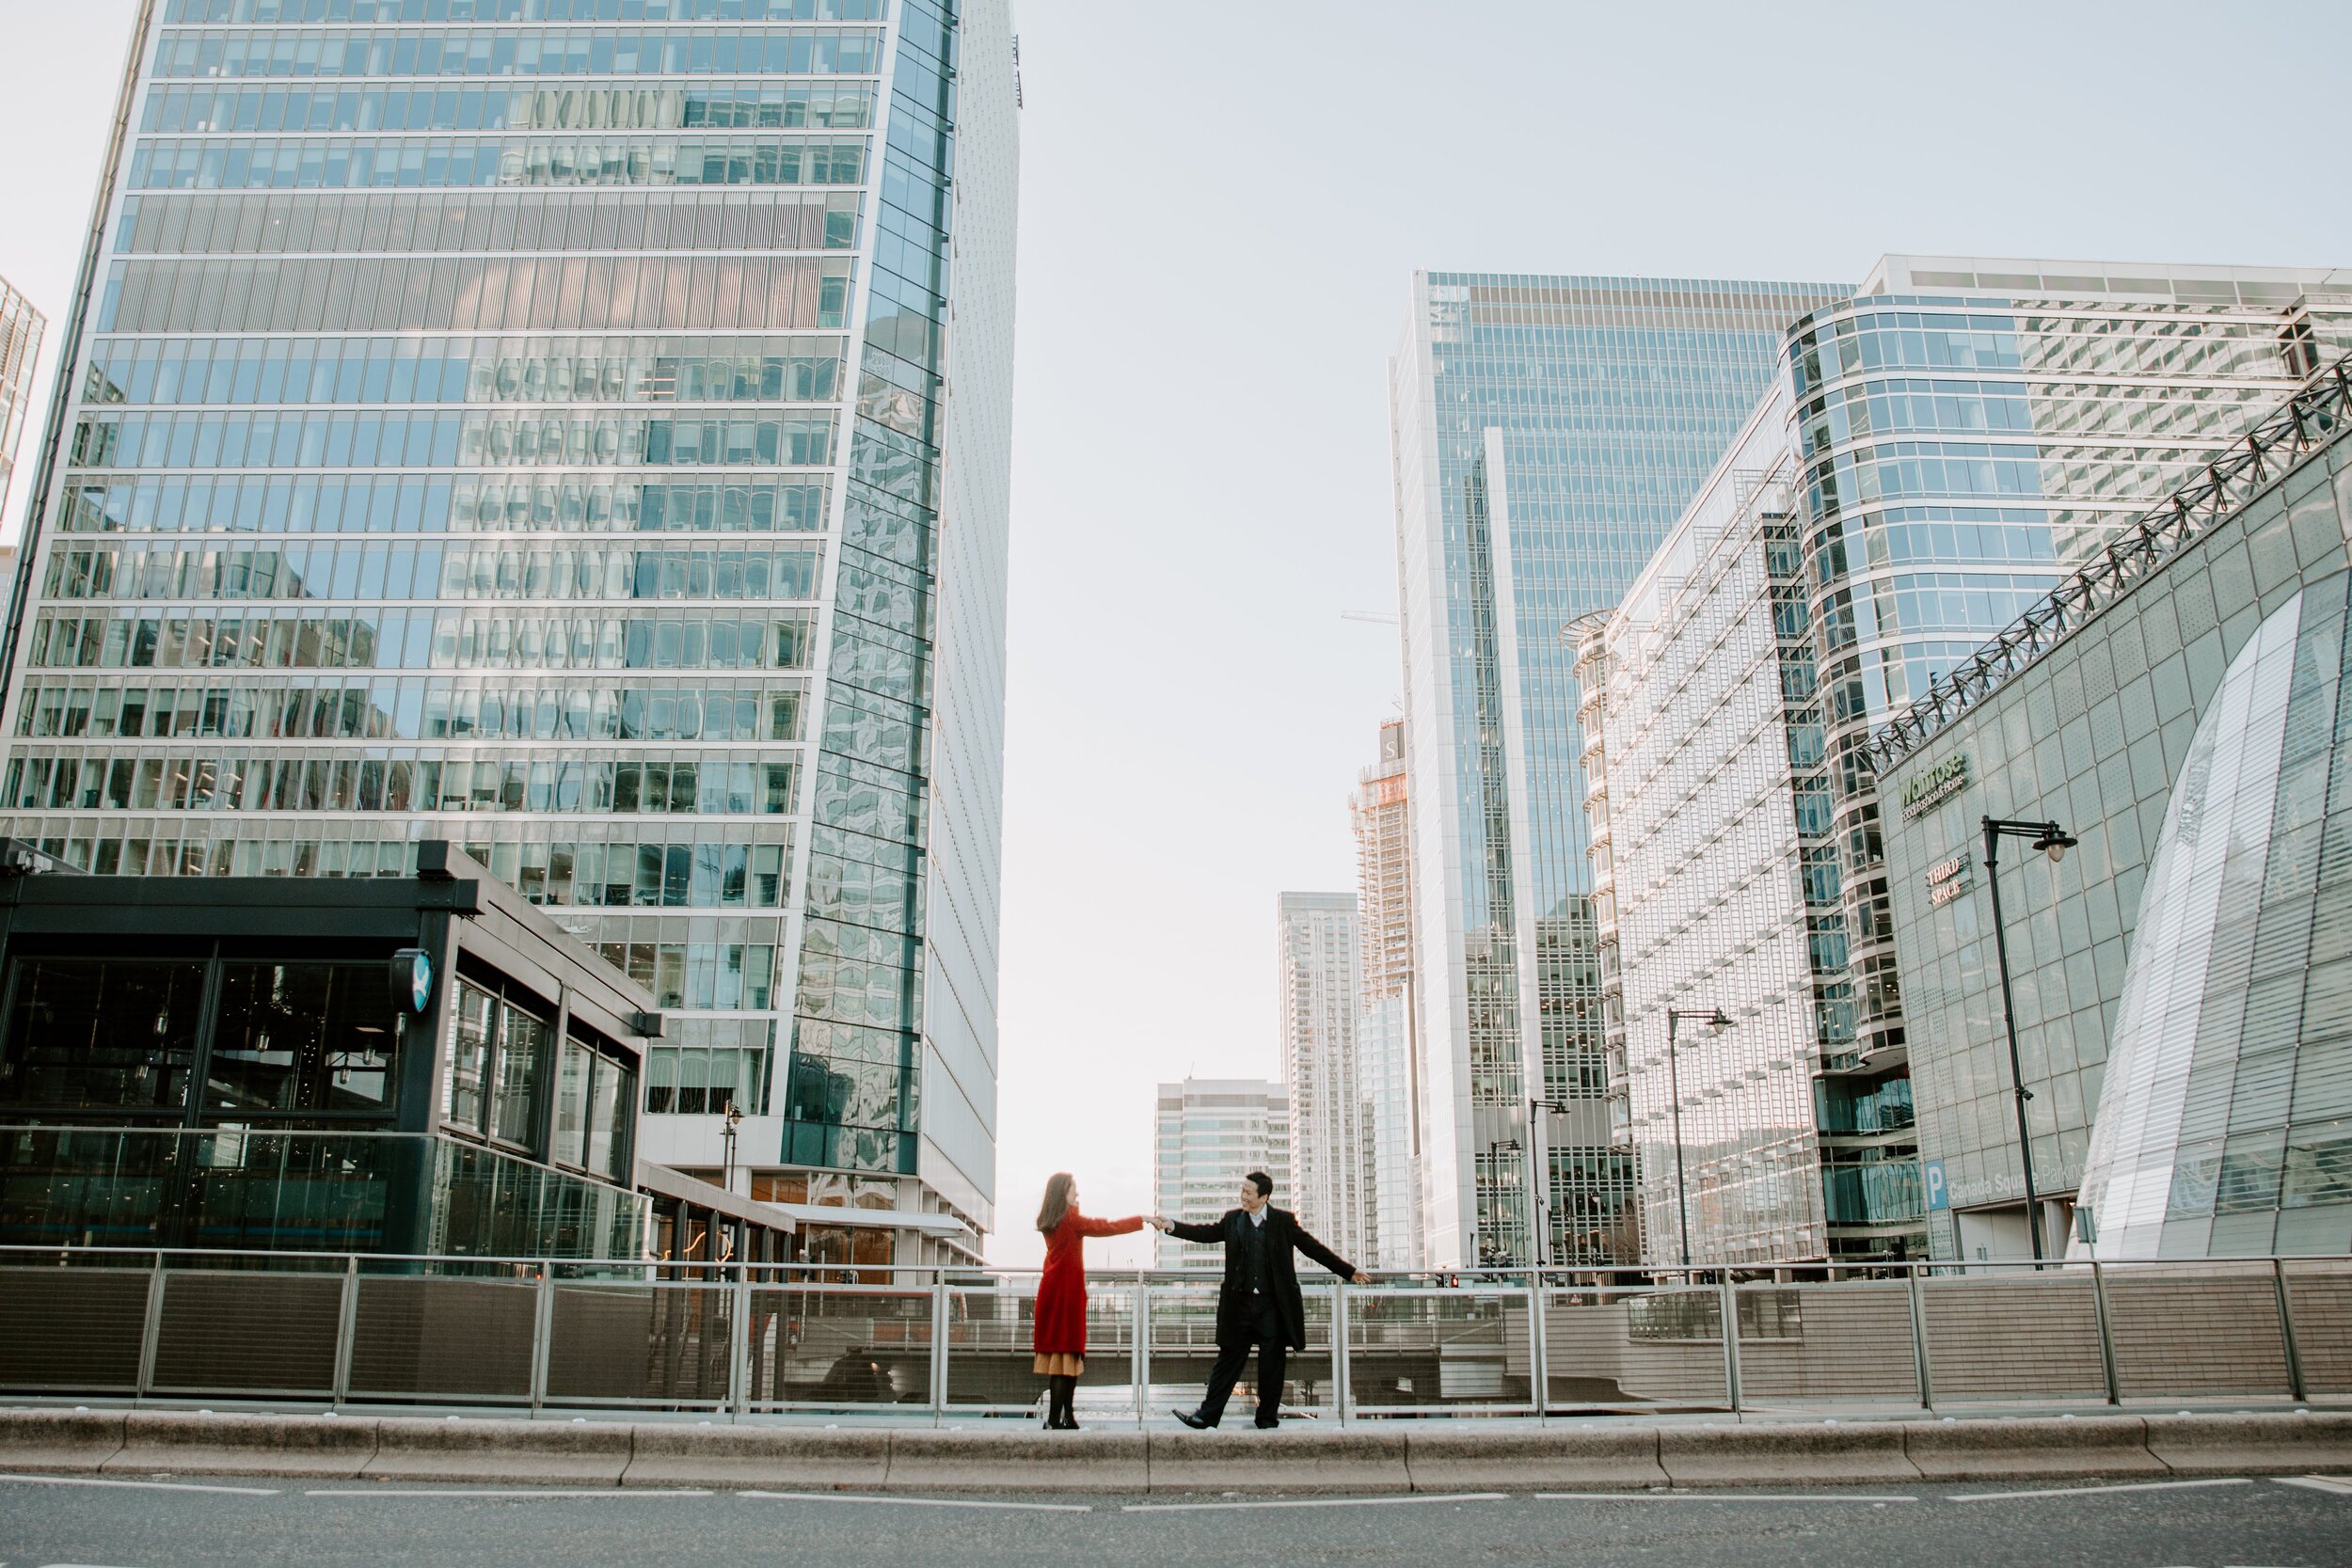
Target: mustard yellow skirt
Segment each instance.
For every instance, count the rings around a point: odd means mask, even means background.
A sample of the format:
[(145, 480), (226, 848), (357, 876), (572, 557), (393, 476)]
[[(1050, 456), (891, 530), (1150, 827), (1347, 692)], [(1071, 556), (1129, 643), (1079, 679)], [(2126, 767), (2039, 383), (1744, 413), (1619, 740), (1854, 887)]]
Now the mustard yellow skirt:
[(1033, 1356), (1033, 1370), (1036, 1375), (1056, 1376), (1078, 1376), (1083, 1374), (1084, 1359), (1082, 1355), (1061, 1353), (1053, 1354), (1040, 1354)]

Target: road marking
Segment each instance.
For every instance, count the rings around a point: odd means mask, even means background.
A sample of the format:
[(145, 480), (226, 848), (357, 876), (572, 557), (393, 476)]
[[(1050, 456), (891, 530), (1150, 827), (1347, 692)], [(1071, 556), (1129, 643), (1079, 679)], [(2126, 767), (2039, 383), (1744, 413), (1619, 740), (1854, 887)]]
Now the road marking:
[(889, 1505), (1073, 1513), (1091, 1513), (1091, 1505), (1013, 1502), (997, 1500), (906, 1497), (854, 1494), (780, 1492), (747, 1490), (737, 1495), (751, 1499), (866, 1503)]
[(303, 1494), (310, 1497), (480, 1497), (522, 1499), (564, 1498), (707, 1497), (714, 1495), (709, 1490), (648, 1488), (625, 1490), (616, 1486), (592, 1489), (525, 1488), (405, 1488), (384, 1487), (343, 1489), (311, 1489)]
[(1947, 1500), (1961, 1501), (2078, 1497), (2154, 1490), (2205, 1488), (2253, 1484), (2249, 1478), (2218, 1479), (2107, 1485), (1979, 1494), (1953, 1494)]
[[(157, 1489), (263, 1497), (279, 1495), (277, 1489), (191, 1483), (170, 1481), (14, 1474), (0, 1474), (0, 1481), (26, 1484)], [(72, 1565), (55, 1565), (55, 1568), (72, 1568)]]
[(1737, 1493), (1714, 1494), (1681, 1492), (1584, 1492), (1577, 1493), (1537, 1493), (1531, 1496), (1539, 1500), (1679, 1501), (1696, 1500), (1745, 1502), (1757, 1501), (1887, 1503), (1917, 1501), (1915, 1495), (1813, 1494), (1769, 1494)]
[(1247, 1501), (1123, 1505), (1123, 1513), (1218, 1511), (1339, 1507), (1425, 1503), (1507, 1501), (1506, 1494), (1493, 1493), (1458, 1494), (1343, 1498), (1281, 1499)]
[(2352, 1496), (2352, 1482), (2315, 1476), (2299, 1477), (2276, 1477), (2270, 1478), (2274, 1482), (2340, 1495)]

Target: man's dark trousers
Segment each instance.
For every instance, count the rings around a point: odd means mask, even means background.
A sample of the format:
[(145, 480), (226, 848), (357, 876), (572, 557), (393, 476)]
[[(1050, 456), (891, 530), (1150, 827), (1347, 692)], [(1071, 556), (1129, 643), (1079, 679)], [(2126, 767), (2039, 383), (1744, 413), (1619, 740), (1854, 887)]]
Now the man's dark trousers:
[[(1286, 1332), (1282, 1318), (1271, 1298), (1263, 1293), (1252, 1293), (1250, 1321), (1259, 1355), (1257, 1425), (1263, 1427), (1278, 1422), (1288, 1352)], [(1220, 1348), (1199, 1415), (1207, 1425), (1216, 1426), (1252, 1350), (1249, 1339), (1238, 1339)]]

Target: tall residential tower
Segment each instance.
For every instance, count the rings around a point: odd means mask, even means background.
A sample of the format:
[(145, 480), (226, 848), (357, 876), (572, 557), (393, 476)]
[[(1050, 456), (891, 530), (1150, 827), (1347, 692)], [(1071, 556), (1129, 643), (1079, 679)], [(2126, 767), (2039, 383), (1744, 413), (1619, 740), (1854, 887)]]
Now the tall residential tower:
[(1422, 1267), (1419, 1165), (1420, 1071), (1413, 1022), (1413, 907), (1407, 806), (1406, 738), (1402, 719), (1380, 726), (1377, 763), (1362, 771), (1350, 803), (1358, 863), (1359, 941), (1362, 963), (1357, 1027), (1357, 1060), (1366, 1117), (1364, 1132), (1372, 1167), (1369, 1256), (1380, 1269), (1410, 1270)]
[[(1251, 1171), (1263, 1171), (1276, 1181), (1276, 1201), (1292, 1207), (1289, 1102), (1285, 1086), (1277, 1081), (1190, 1078), (1156, 1085), (1153, 1212), (1175, 1219), (1208, 1220), (1235, 1207), (1239, 1183)], [(1155, 1261), (1161, 1268), (1218, 1267), (1223, 1257), (1220, 1243), (1192, 1243), (1164, 1233), (1156, 1240)]]
[(1372, 1255), (1369, 1231), (1374, 1208), (1369, 1117), (1359, 1078), (1357, 1036), (1360, 958), (1356, 897), (1352, 894), (1289, 892), (1279, 895), (1278, 911), (1278, 986), (1281, 1055), (1289, 1101), (1293, 1182), (1288, 1204), (1309, 1230), (1344, 1256)]
[(32, 381), (45, 325), (45, 317), (4, 279), (0, 279), (0, 507), (5, 505), (11, 487), (16, 456), (33, 389)]
[(422, 837), (451, 838), (653, 989), (672, 1021), (648, 1064), (644, 1154), (716, 1172), (726, 1109), (742, 1112), (735, 1170), (772, 1199), (833, 1197), (855, 1223), (896, 1230), (899, 1259), (977, 1257), (994, 1190), (995, 970), (1016, 143), (1014, 55), (1004, 0), (488, 0), (427, 7), (379, 0), (151, 0), (142, 7), (63, 360), (72, 400), (44, 446), (6, 713), (8, 831), (99, 873), (399, 875)]

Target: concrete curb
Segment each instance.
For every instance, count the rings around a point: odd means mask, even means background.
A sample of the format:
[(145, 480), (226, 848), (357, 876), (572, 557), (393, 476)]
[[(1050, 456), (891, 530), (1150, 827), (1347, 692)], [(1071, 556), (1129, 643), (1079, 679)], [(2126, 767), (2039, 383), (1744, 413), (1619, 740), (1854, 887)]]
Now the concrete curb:
[(2285, 1418), (2221, 1415), (2153, 1416), (2145, 1418), (2147, 1449), (2175, 1475), (2236, 1474), (2291, 1469), (2352, 1469), (2352, 1415), (2311, 1413)]
[(1406, 1433), (1401, 1430), (1313, 1430), (1295, 1427), (1272, 1431), (1153, 1432), (1149, 1434), (1150, 1485), (1152, 1490), (1279, 1490), (1283, 1492), (1331, 1490), (1409, 1491), (1412, 1486)]
[(2352, 1412), (1711, 1424), (1407, 1422), (1345, 1428), (1292, 1424), (1276, 1433), (1097, 1430), (1060, 1434), (1027, 1426), (969, 1431), (487, 1418), (40, 1409), (0, 1412), (0, 1473), (171, 1474), (602, 1486), (704, 1486), (726, 1489), (1143, 1493), (1219, 1490), (1288, 1493), (1570, 1489), (2051, 1480), (2352, 1471)]
[(135, 1411), (128, 1413), (121, 1449), (98, 1466), (103, 1473), (189, 1473), (278, 1476), (298, 1479), (357, 1479), (378, 1449), (378, 1421), (372, 1418), (249, 1415), (197, 1415)]
[(1660, 1464), (1677, 1485), (1731, 1485), (1768, 1482), (1816, 1485), (1918, 1481), (1922, 1473), (1906, 1455), (1903, 1428), (1895, 1422), (1826, 1422), (1659, 1428)]
[(1406, 1464), (1414, 1491), (1440, 1492), (1503, 1487), (1635, 1488), (1666, 1485), (1669, 1477), (1659, 1462), (1659, 1430), (1646, 1427), (1459, 1430), (1434, 1426), (1406, 1433)]
[(646, 1422), (634, 1427), (632, 1454), (620, 1482), (625, 1486), (672, 1486), (787, 1490), (871, 1489), (884, 1486), (891, 1467), (891, 1433), (877, 1430), (812, 1431), (804, 1428), (739, 1426), (707, 1428)]
[[(2148, 1450), (2145, 1420), (2137, 1417), (2079, 1417), (1909, 1421), (1901, 1424), (1905, 1452), (1923, 1480), (1963, 1481), (2098, 1476), (2163, 1476), (2170, 1473), (2164, 1462)], [(2294, 1417), (2255, 1418), (2286, 1421)]]
[(119, 1410), (37, 1410), (0, 1413), (0, 1469), (32, 1473), (97, 1473), (122, 1447), (127, 1414)]
[(377, 1451), (361, 1472), (366, 1478), (451, 1481), (485, 1481), (555, 1484), (619, 1484), (631, 1460), (635, 1428), (632, 1423), (386, 1418), (380, 1421)]
[(899, 1490), (1042, 1489), (1076, 1492), (1143, 1492), (1155, 1484), (1157, 1436), (1136, 1430), (1102, 1432), (1051, 1433), (1030, 1427), (1017, 1432), (981, 1436), (936, 1431), (901, 1431), (891, 1433), (887, 1487)]

